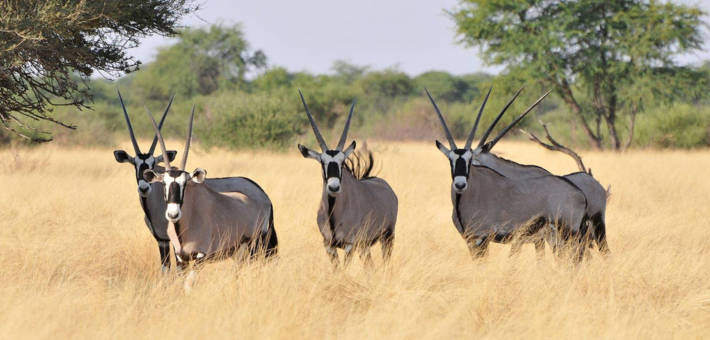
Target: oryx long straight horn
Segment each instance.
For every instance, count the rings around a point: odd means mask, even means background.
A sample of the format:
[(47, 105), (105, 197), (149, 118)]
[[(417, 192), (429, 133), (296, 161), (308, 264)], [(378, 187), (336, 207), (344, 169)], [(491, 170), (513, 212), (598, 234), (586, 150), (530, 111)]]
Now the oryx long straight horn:
[(479, 112), (475, 121), (474, 125), (468, 138), (464, 149), (470, 149), (473, 141), (475, 138), (476, 131), (477, 129), (483, 112), (489, 97), (492, 90), (492, 86), (491, 86), (479, 110)]
[(525, 84), (513, 97), (508, 103), (501, 111), (494, 121), (485, 132), (480, 141), (479, 142), (478, 147), (480, 147), (485, 144), (486, 141), (492, 131), (504, 114), (523, 90), (525, 88)]

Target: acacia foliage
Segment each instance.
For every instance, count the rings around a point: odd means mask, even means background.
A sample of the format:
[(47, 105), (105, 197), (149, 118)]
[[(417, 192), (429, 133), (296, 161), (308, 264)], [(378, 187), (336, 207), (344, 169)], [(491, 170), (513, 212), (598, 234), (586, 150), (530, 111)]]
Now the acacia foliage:
[(172, 36), (176, 34), (180, 20), (185, 15), (199, 9), (191, 0), (132, 0), (110, 1), (74, 0), (10, 0), (0, 2), (0, 127), (35, 141), (50, 141), (50, 134), (35, 129), (38, 121), (49, 121), (70, 129), (76, 128), (73, 124), (55, 119), (51, 114), (53, 106), (72, 106), (80, 109), (89, 107), (91, 97), (85, 82), (95, 71), (114, 76), (135, 71), (141, 63), (126, 54), (126, 50), (138, 46), (140, 38), (150, 35)]
[[(677, 56), (701, 49), (705, 38), (703, 30), (707, 25), (703, 20), (706, 13), (700, 7), (661, 1), (629, 0), (608, 1), (586, 0), (551, 1), (547, 0), (503, 0), (499, 1), (479, 0), (463, 0), (449, 14), (456, 24), (461, 43), (468, 47), (479, 47), (484, 60), (491, 65), (504, 65), (507, 76), (536, 81), (554, 90), (579, 121), (589, 141), (597, 148), (609, 147), (616, 150), (631, 145), (637, 112), (642, 112), (649, 103), (668, 102), (681, 95), (686, 95), (689, 88), (699, 88), (696, 83), (708, 80), (701, 74), (688, 67), (676, 63)], [(624, 143), (618, 130), (621, 124), (628, 126), (627, 139)]]

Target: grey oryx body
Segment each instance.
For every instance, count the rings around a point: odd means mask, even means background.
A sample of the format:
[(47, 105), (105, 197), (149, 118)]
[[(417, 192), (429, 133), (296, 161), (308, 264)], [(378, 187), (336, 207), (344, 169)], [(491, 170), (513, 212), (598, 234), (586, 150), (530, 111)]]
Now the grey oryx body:
[[(603, 186), (589, 174), (585, 172), (577, 172), (562, 176), (580, 189), (584, 194), (587, 200), (587, 205), (586, 212), (589, 218), (591, 224), (590, 233), (596, 242), (601, 253), (606, 254), (609, 250), (606, 238), (605, 217), (607, 193)], [(509, 178), (518, 179), (532, 178), (553, 175), (543, 168), (535, 166), (523, 165), (514, 162), (497, 156), (491, 153), (482, 153), (474, 158), (476, 163), (492, 169)]]
[[(358, 250), (367, 267), (373, 264), (369, 248), (379, 241), (381, 243), (384, 261), (388, 261), (392, 253), (398, 208), (398, 199), (391, 187), (382, 179), (369, 176), (373, 163), (371, 153), (369, 157), (369, 163), (359, 164), (363, 159), (353, 154), (356, 144), (354, 140), (347, 149), (343, 150), (354, 108), (355, 102), (353, 102), (343, 133), (336, 149), (330, 150), (320, 134), (303, 96), (299, 91), (301, 98), (312, 128), (322, 150), (320, 153), (299, 144), (298, 147), (303, 157), (317, 160), (322, 165), (323, 189), (317, 217), (317, 223), (324, 240), (326, 251), (335, 265), (339, 264), (337, 248), (345, 249), (344, 263), (347, 267), (354, 250)], [(348, 166), (347, 159), (352, 155), (355, 160)], [(364, 169), (356, 170), (362, 165)]]
[[(184, 266), (188, 261), (195, 260), (199, 263), (214, 256), (230, 255), (241, 246), (246, 246), (253, 255), (263, 251), (267, 257), (276, 255), (278, 243), (273, 223), (273, 213), (270, 202), (268, 208), (264, 208), (266, 199), (265, 194), (256, 184), (245, 178), (229, 178), (215, 179), (210, 185), (206, 185), (206, 171), (198, 167), (192, 174), (184, 171), (189, 152), (194, 112), (194, 106), (190, 121), (187, 141), (180, 168), (172, 167), (166, 160), (167, 171), (163, 174), (152, 171), (145, 171), (143, 175), (148, 182), (161, 184), (165, 190), (164, 200), (167, 204), (163, 212), (168, 222), (167, 229), (169, 237), (179, 262)], [(148, 112), (157, 133), (162, 152), (166, 152), (163, 139), (152, 115)], [(249, 190), (241, 188), (240, 192), (230, 190), (239, 184), (249, 183)]]
[[(487, 136), (502, 116), (507, 110), (503, 110), (483, 136), (474, 152), (472, 164), (485, 166), (492, 169), (510, 179), (526, 179), (554, 175), (542, 167), (531, 165), (524, 165), (500, 157), (490, 152), (502, 137), (530, 112), (529, 110), (518, 117), (510, 124), (493, 140), (486, 143)], [(606, 238), (605, 215), (607, 199), (607, 192), (604, 188), (591, 174), (586, 172), (580, 159), (576, 160), (583, 171), (568, 174), (561, 177), (578, 187), (584, 194), (587, 200), (586, 213), (589, 219), (590, 226), (589, 231), (602, 254), (607, 254), (609, 250)], [(528, 239), (535, 242), (538, 250), (544, 250), (544, 244), (540, 237)], [(548, 233), (539, 236), (548, 236), (548, 243), (556, 237), (552, 236)], [(519, 251), (520, 243), (515, 243), (513, 252)]]
[[(488, 167), (473, 164), (473, 160), (480, 151), (471, 149), (476, 130), (488, 96), (484, 100), (473, 128), (463, 149), (458, 149), (444, 119), (434, 101), (427, 92), (438, 116), (450, 145), (451, 151), (437, 140), (436, 146), (450, 161), (453, 182), (452, 187), (453, 218), (455, 226), (467, 243), (472, 256), (476, 258), (486, 253), (489, 242), (505, 243), (531, 236), (550, 223), (566, 234), (575, 237), (585, 234), (586, 212), (586, 198), (580, 189), (566, 179), (551, 175), (536, 178), (516, 179), (508, 178)], [(517, 121), (547, 96), (548, 92), (531, 106)], [(482, 139), (486, 139), (492, 128), (491, 126)], [(504, 111), (512, 104), (512, 100), (503, 110)]]

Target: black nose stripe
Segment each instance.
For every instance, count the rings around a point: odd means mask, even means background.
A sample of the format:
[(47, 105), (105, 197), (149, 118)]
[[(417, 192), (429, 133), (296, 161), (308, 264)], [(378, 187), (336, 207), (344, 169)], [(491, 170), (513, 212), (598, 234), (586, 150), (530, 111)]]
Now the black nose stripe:
[(463, 158), (459, 157), (456, 161), (453, 173), (453, 177), (462, 176), (466, 176), (466, 178), (468, 174), (467, 171), (466, 162)]
[(334, 178), (332, 177), (339, 178), (340, 176), (340, 169), (337, 162), (329, 162), (327, 168), (327, 178)]
[(176, 182), (171, 182), (169, 188), (168, 199), (168, 203), (181, 203), (181, 192), (180, 185)]

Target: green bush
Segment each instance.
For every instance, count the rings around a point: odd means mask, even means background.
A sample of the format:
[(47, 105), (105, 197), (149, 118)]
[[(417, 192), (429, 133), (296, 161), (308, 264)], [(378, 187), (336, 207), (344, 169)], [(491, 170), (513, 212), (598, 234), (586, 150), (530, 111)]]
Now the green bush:
[(303, 133), (302, 124), (305, 117), (301, 117), (293, 106), (298, 103), (294, 98), (284, 100), (277, 96), (236, 94), (225, 94), (211, 98), (204, 106), (204, 119), (196, 123), (196, 135), (205, 147), (226, 147), (232, 149), (244, 149), (283, 148), (290, 144), (296, 136)]
[(651, 109), (639, 115), (634, 140), (634, 146), (649, 147), (680, 148), (688, 149), (692, 148), (703, 147), (710, 145), (710, 107), (706, 106), (697, 106), (689, 104), (674, 104)]

